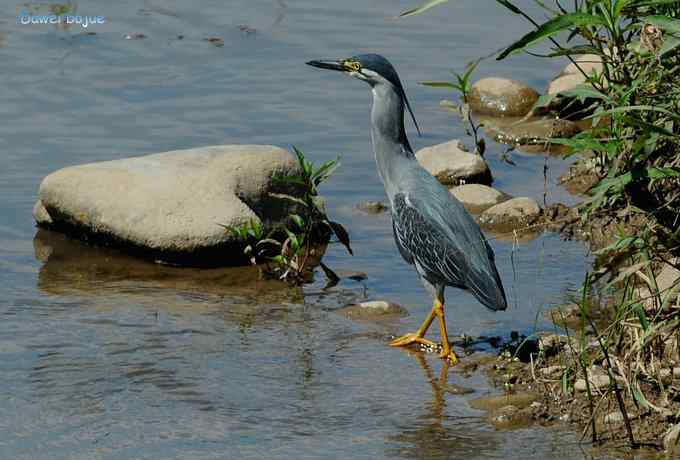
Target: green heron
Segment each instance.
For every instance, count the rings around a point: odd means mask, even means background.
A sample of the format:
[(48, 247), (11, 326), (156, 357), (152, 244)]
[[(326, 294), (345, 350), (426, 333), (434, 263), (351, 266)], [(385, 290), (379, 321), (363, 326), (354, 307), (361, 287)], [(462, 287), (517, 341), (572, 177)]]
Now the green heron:
[(458, 200), (419, 164), (407, 138), (404, 126), (404, 108), (408, 109), (416, 127), (420, 131), (397, 72), (387, 59), (377, 54), (364, 54), (341, 60), (309, 61), (308, 65), (320, 68), (344, 72), (369, 84), (373, 95), (370, 132), (378, 171), (390, 203), (394, 235), (397, 247), (405, 261), (414, 266), (423, 284), (433, 298), (433, 307), (425, 320), (416, 332), (407, 334), (390, 342), (393, 347), (420, 344), (436, 348), (435, 343), (424, 337), (434, 319), (438, 319), (442, 343), (440, 356), (455, 364), (459, 360), (450, 345), (447, 333), (444, 309), (444, 291), (447, 286), (468, 290), (485, 306), (492, 310), (506, 310), (507, 303), (501, 279), (494, 262), (494, 254), (480, 228)]

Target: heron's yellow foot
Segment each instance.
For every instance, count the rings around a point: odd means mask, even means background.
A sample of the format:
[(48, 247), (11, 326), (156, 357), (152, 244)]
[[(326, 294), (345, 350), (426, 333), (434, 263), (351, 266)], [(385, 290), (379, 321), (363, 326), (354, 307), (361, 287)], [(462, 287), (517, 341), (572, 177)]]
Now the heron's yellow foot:
[(455, 352), (451, 349), (447, 353), (443, 351), (439, 354), (440, 357), (445, 360), (452, 365), (456, 365), (459, 361), (459, 359)]
[(391, 346), (398, 347), (409, 346), (407, 345), (417, 344), (426, 345), (424, 346), (435, 348), (439, 346), (438, 344), (418, 335), (417, 333), (409, 333), (395, 339), (388, 344)]

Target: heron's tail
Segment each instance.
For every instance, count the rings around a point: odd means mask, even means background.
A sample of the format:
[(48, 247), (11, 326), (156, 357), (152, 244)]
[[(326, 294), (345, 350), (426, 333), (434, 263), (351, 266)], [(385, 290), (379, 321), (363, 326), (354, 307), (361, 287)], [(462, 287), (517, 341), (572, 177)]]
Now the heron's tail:
[(506, 310), (507, 306), (507, 301), (502, 282), (499, 274), (495, 266), (492, 262), (489, 267), (490, 272), (483, 272), (479, 273), (472, 271), (468, 272), (467, 281), (467, 287), (482, 304), (493, 311)]

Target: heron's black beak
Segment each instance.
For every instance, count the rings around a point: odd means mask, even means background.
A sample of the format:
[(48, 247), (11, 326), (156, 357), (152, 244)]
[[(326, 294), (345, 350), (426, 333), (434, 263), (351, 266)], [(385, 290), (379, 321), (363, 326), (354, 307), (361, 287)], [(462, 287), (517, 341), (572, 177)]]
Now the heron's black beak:
[(341, 62), (333, 60), (313, 60), (306, 63), (308, 65), (319, 68), (324, 69), (340, 71), (345, 71), (349, 70), (345, 68)]

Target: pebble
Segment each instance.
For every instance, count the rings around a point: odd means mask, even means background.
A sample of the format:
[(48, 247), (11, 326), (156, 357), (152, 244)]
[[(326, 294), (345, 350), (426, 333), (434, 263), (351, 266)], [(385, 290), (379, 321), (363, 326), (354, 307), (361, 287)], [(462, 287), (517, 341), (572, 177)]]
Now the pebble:
[(619, 411), (617, 411), (606, 415), (604, 418), (604, 424), (615, 424), (622, 423), (624, 420), (623, 414)]
[[(589, 378), (591, 390), (601, 390), (605, 389), (609, 386), (610, 382), (608, 375), (602, 374), (591, 374)], [(583, 392), (587, 391), (586, 381), (582, 378), (577, 379), (574, 385), (574, 389), (577, 391)]]
[(377, 320), (398, 317), (406, 316), (408, 313), (406, 309), (398, 304), (382, 300), (377, 300), (373, 301), (368, 301), (350, 305), (340, 308), (337, 312), (350, 319), (367, 320)]
[(555, 366), (549, 366), (541, 369), (541, 373), (545, 376), (556, 376), (564, 371), (565, 367), (566, 366), (557, 365), (553, 365)]
[(664, 436), (663, 441), (664, 448), (667, 453), (676, 453), (676, 454), (680, 452), (680, 424), (675, 424), (667, 430)]

